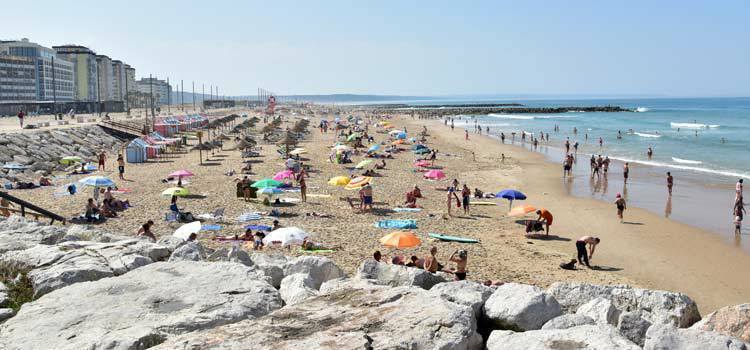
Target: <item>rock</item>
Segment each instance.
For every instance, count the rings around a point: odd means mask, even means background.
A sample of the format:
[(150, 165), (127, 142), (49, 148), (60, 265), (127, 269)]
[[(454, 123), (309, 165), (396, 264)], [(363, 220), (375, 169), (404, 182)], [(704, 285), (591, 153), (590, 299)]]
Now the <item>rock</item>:
[(322, 284), (319, 290), (320, 294), (329, 294), (343, 290), (352, 289), (364, 289), (368, 290), (389, 288), (391, 287), (379, 284), (375, 280), (363, 279), (352, 279), (344, 277), (327, 281)]
[(281, 297), (287, 305), (291, 305), (296, 304), (314, 296), (318, 295), (318, 291), (314, 287), (314, 281), (308, 274), (296, 273), (287, 276), (283, 279), (279, 290)]
[(228, 259), (229, 249), (225, 247), (220, 247), (222, 248), (217, 249), (212, 252), (209, 253), (207, 259), (205, 260), (212, 261), (228, 261)]
[(644, 345), (646, 333), (651, 326), (650, 322), (642, 318), (642, 311), (637, 311), (635, 312), (624, 312), (619, 317), (617, 327), (621, 335), (623, 335), (634, 343), (642, 347)]
[(0, 326), (0, 348), (8, 350), (25, 349), (145, 349), (158, 344), (172, 336), (263, 316), (281, 307), (282, 301), (277, 291), (267, 283), (253, 279), (252, 269), (237, 263), (215, 263), (182, 261), (178, 263), (154, 263), (118, 277), (77, 284), (50, 293), (32, 302), (24, 304), (18, 314)]
[(152, 350), (179, 349), (276, 349), (446, 349), (465, 350), (482, 348), (482, 338), (477, 334), (474, 316), (470, 308), (446, 301), (417, 287), (382, 288), (376, 287), (369, 289), (346, 289), (308, 299), (303, 303), (287, 306), (259, 319), (241, 322), (170, 339)]
[(438, 283), (447, 282), (444, 278), (431, 273), (422, 269), (397, 265), (393, 265), (382, 263), (372, 260), (366, 260), (361, 264), (355, 277), (361, 279), (369, 279), (376, 280), (381, 284), (393, 286), (417, 286), (428, 290)]
[(178, 247), (186, 243), (186, 241), (181, 238), (171, 235), (167, 235), (162, 237), (160, 237), (158, 241), (157, 239), (157, 244), (161, 245), (165, 247), (171, 252), (175, 251)]
[(283, 270), (285, 277), (295, 273), (301, 273), (308, 274), (312, 281), (312, 285), (315, 290), (319, 289), (322, 283), (329, 280), (346, 276), (343, 270), (333, 263), (333, 261), (326, 257), (306, 256), (300, 256), (286, 263)]
[(206, 260), (206, 254), (201, 244), (197, 242), (193, 241), (194, 242), (187, 242), (183, 245), (174, 250), (168, 260), (169, 262), (182, 261), (201, 261)]
[(69, 146), (73, 144), (73, 140), (69, 137), (64, 132), (58, 131), (54, 131), (50, 133), (50, 136), (60, 144)]
[(546, 350), (641, 350), (639, 347), (617, 333), (617, 330), (610, 326), (585, 325), (566, 329), (557, 329), (539, 330), (516, 333), (509, 331), (493, 331), (488, 339), (486, 348), (490, 350), (523, 349)]
[(240, 245), (233, 245), (228, 254), (228, 261), (235, 262), (243, 264), (247, 266), (253, 266), (253, 262), (247, 252), (241, 249)]
[(556, 299), (535, 286), (513, 283), (507, 283), (498, 287), (485, 303), (484, 308), (484, 314), (487, 319), (501, 329), (523, 331), (539, 329), (549, 320), (562, 314), (561, 308)]
[(23, 165), (29, 165), (33, 163), (34, 161), (33, 159), (29, 157), (24, 155), (16, 154), (17, 155), (13, 155), (13, 161), (14, 161)]
[(280, 288), (280, 284), (284, 276), (284, 266), (288, 261), (287, 257), (279, 254), (275, 255), (269, 255), (257, 253), (251, 254), (251, 259), (257, 268), (271, 280), (271, 284), (276, 288)]
[(566, 312), (571, 313), (576, 311), (578, 307), (595, 298), (602, 297), (611, 300), (616, 309), (623, 311), (644, 311), (643, 318), (654, 324), (668, 324), (683, 328), (690, 326), (701, 318), (697, 306), (693, 300), (684, 294), (664, 291), (635, 288), (626, 285), (602, 286), (579, 282), (560, 282), (552, 284), (546, 292), (555, 297)]
[(726, 335), (736, 337), (746, 342), (750, 342), (750, 304), (745, 303), (738, 305), (725, 307), (715, 311), (710, 314), (705, 318), (691, 328), (708, 331), (714, 331)]
[(430, 293), (448, 301), (471, 307), (476, 317), (479, 318), (483, 315), (483, 307), (488, 298), (493, 294), (494, 290), (480, 283), (465, 280), (460, 281), (441, 283), (436, 285), (430, 289)]
[(30, 248), (38, 244), (55, 244), (65, 236), (65, 230), (57, 226), (47, 226), (34, 222), (28, 222), (22, 217), (13, 215), (9, 218), (0, 222), (0, 253), (16, 250), (21, 250)]
[(598, 324), (608, 324), (613, 326), (617, 325), (620, 312), (615, 308), (610, 300), (605, 298), (597, 297), (582, 305), (577, 309), (576, 314), (587, 316), (594, 320)]
[(746, 344), (736, 338), (710, 331), (704, 331), (696, 329), (681, 329), (673, 327), (669, 325), (653, 325), (646, 333), (646, 338), (643, 350), (650, 350), (674, 349), (687, 350), (747, 350)]
[(0, 308), (0, 323), (4, 321), (13, 317), (14, 313), (13, 309), (9, 308)]
[(7, 306), (7, 305), (10, 301), (7, 288), (1, 281), (0, 283), (0, 307), (2, 307)]
[(578, 314), (565, 314), (551, 319), (542, 326), (541, 330), (558, 329), (566, 329), (586, 325), (595, 325), (596, 323), (593, 319), (587, 316), (582, 315)]

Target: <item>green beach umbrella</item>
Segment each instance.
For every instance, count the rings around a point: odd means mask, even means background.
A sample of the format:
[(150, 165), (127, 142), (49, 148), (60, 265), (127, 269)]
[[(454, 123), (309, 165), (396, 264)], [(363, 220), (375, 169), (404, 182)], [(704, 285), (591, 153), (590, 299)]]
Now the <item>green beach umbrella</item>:
[(271, 179), (263, 179), (258, 181), (251, 184), (251, 187), (256, 188), (274, 188), (279, 186), (283, 184), (282, 183), (278, 181)]
[(347, 139), (347, 141), (352, 141), (356, 139), (356, 138), (360, 136), (359, 133), (354, 133), (350, 135), (349, 135)]
[(354, 168), (361, 169), (367, 166), (373, 162), (374, 161), (370, 159), (366, 159), (358, 163)]
[(189, 191), (187, 189), (178, 187), (174, 187), (166, 189), (162, 192), (162, 196), (167, 197), (175, 196), (178, 197), (184, 197), (188, 195), (189, 195)]
[(77, 156), (66, 156), (66, 157), (61, 158), (59, 162), (64, 165), (68, 165), (76, 163), (81, 163), (83, 159)]

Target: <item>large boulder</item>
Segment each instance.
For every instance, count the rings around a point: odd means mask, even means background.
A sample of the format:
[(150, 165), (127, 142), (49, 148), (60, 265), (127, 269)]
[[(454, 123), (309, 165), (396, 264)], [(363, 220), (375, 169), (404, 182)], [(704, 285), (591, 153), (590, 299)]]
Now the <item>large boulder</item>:
[(318, 295), (318, 291), (314, 287), (314, 281), (308, 274), (296, 273), (285, 277), (282, 281), (280, 287), (279, 292), (286, 305), (293, 305), (315, 296)]
[(300, 256), (286, 263), (283, 270), (285, 276), (288, 276), (297, 273), (307, 274), (312, 281), (312, 287), (316, 290), (320, 288), (321, 284), (329, 280), (338, 278), (345, 277), (344, 271), (340, 268), (330, 259), (326, 257), (306, 256)]
[(696, 329), (682, 329), (673, 327), (669, 325), (654, 325), (647, 330), (645, 343), (643, 349), (646, 350), (678, 349), (683, 350), (747, 350), (747, 345), (737, 338), (710, 331), (704, 331)]
[(14, 310), (10, 308), (0, 308), (0, 323), (14, 316)]
[(593, 319), (587, 316), (576, 314), (565, 314), (551, 319), (542, 326), (541, 330), (558, 329), (566, 329), (586, 325), (595, 325), (596, 323)]
[(593, 319), (598, 324), (608, 324), (613, 326), (617, 325), (619, 317), (620, 311), (614, 307), (611, 300), (601, 297), (597, 297), (582, 305), (577, 309), (576, 314), (587, 316)]
[(556, 299), (536, 286), (514, 283), (506, 283), (496, 289), (484, 305), (484, 316), (499, 329), (519, 331), (535, 330), (539, 329), (549, 320), (562, 314), (561, 308)]
[(9, 218), (0, 221), (0, 253), (17, 250), (22, 250), (30, 248), (38, 244), (55, 244), (66, 236), (66, 230), (58, 226), (47, 226), (39, 223), (27, 221), (22, 217), (13, 215)]
[(739, 338), (745, 342), (750, 342), (750, 304), (746, 303), (722, 308), (713, 312), (691, 328), (709, 331), (714, 331), (723, 334)]
[(486, 348), (490, 350), (523, 349), (546, 350), (640, 350), (641, 348), (620, 335), (612, 326), (590, 325), (584, 325), (566, 329), (553, 329), (529, 331), (518, 333), (500, 330), (492, 332), (487, 341)]
[(193, 241), (191, 242), (187, 242), (174, 250), (171, 255), (168, 261), (172, 262), (183, 261), (202, 261), (206, 260), (206, 253), (202, 245), (198, 242)]
[(343, 290), (356, 289), (364, 289), (368, 290), (379, 289), (386, 289), (392, 287), (380, 284), (379, 284), (374, 280), (364, 279), (348, 278), (344, 277), (327, 281), (322, 284), (319, 290), (320, 294), (329, 294)]
[(164, 247), (151, 243), (132, 239), (109, 243), (101, 243), (85, 241), (71, 241), (53, 245), (37, 245), (29, 249), (7, 252), (0, 256), (0, 264), (22, 270), (30, 270), (28, 276), (32, 283), (35, 298), (63, 287), (76, 283), (96, 280), (126, 273), (140, 267), (165, 259), (168, 255), (168, 250)]
[(645, 341), (646, 334), (651, 325), (649, 321), (643, 319), (641, 311), (637, 311), (633, 312), (623, 312), (619, 317), (617, 327), (620, 333), (621, 334), (639, 346), (643, 346)]
[(393, 286), (417, 286), (428, 290), (438, 283), (446, 282), (446, 279), (442, 277), (422, 269), (397, 265), (392, 265), (378, 262), (374, 260), (366, 260), (360, 266), (355, 278), (376, 280), (381, 284)]
[(460, 281), (441, 283), (436, 285), (430, 289), (430, 293), (448, 301), (471, 307), (474, 312), (476, 317), (481, 317), (483, 312), (483, 307), (488, 298), (493, 294), (494, 290), (489, 287), (477, 282), (467, 281)]
[(289, 260), (286, 256), (279, 254), (272, 255), (268, 254), (255, 253), (251, 255), (251, 259), (257, 268), (271, 280), (271, 284), (276, 288), (280, 288), (281, 281), (284, 277), (284, 267)]
[(241, 322), (201, 332), (197, 332), (172, 339), (154, 348), (159, 350), (172, 349), (275, 349), (446, 349), (465, 350), (482, 348), (482, 339), (477, 332), (474, 316), (470, 308), (446, 301), (419, 288), (414, 287), (345, 289), (308, 299), (303, 303), (287, 306), (264, 317), (254, 320)]
[(1, 281), (0, 284), (0, 307), (3, 307), (7, 305), (10, 301), (7, 288)]
[(266, 282), (254, 279), (252, 269), (237, 263), (215, 263), (182, 261), (178, 263), (155, 263), (118, 277), (77, 284), (50, 293), (32, 302), (24, 304), (19, 313), (0, 327), (0, 348), (8, 350), (26, 349), (145, 349), (158, 344), (172, 336), (263, 316), (281, 307), (282, 301), (277, 291)]
[(685, 294), (656, 290), (641, 289), (625, 285), (603, 286), (579, 282), (559, 282), (551, 285), (547, 292), (555, 297), (566, 312), (573, 313), (582, 305), (598, 297), (609, 299), (616, 308), (621, 311), (644, 311), (643, 318), (654, 324), (668, 324), (682, 328), (688, 327), (701, 319), (699, 311), (695, 302)]

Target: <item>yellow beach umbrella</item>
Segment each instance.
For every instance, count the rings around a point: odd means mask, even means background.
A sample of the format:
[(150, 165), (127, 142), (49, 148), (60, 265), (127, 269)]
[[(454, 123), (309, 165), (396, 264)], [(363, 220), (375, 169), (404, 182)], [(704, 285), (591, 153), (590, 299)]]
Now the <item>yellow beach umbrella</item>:
[(358, 163), (355, 167), (356, 169), (360, 169), (364, 168), (369, 165), (374, 161), (370, 159), (365, 159)]
[(345, 186), (349, 184), (351, 180), (349, 177), (343, 176), (338, 176), (331, 178), (328, 182), (329, 185), (334, 186)]
[(189, 195), (189, 191), (185, 188), (175, 187), (165, 189), (162, 193), (163, 196), (168, 197), (175, 196), (179, 197), (183, 197)]
[(345, 189), (350, 190), (354, 190), (358, 189), (367, 184), (371, 183), (372, 179), (372, 177), (366, 176), (358, 176), (350, 181), (345, 187)]

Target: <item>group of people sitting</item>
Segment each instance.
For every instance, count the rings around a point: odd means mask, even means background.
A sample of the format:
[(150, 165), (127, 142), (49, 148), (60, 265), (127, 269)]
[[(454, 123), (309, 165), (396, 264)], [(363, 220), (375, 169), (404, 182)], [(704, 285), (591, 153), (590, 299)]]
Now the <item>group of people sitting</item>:
[[(440, 264), (436, 256), (437, 254), (437, 248), (433, 246), (430, 250), (430, 254), (424, 258), (420, 258), (416, 256), (411, 256), (408, 262), (403, 256), (394, 256), (391, 260), (391, 264), (423, 269), (434, 274), (439, 271), (453, 274), (456, 280), (465, 280), (467, 275), (466, 268), (468, 261), (468, 252), (465, 250), (457, 250), (452, 253), (448, 260), (456, 264), (456, 268), (454, 269), (445, 267), (444, 265)], [(382, 254), (380, 251), (375, 251), (373, 255), (373, 259), (378, 262), (384, 262)]]
[(117, 212), (122, 211), (132, 206), (128, 200), (122, 201), (113, 197), (112, 187), (109, 187), (105, 190), (99, 188), (99, 192), (103, 194), (104, 198), (101, 205), (94, 200), (94, 198), (89, 198), (86, 205), (84, 216), (89, 223), (103, 220), (103, 218), (113, 218), (118, 216)]

